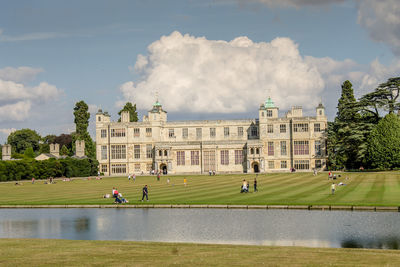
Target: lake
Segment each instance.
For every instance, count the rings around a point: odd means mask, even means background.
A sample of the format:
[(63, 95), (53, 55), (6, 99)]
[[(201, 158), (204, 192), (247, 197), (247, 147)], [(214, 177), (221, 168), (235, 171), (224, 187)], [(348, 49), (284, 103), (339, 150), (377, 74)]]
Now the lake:
[(331, 247), (335, 248), (346, 247), (392, 249), (400, 249), (400, 213), (396, 212), (321, 211), (313, 210), (258, 210), (236, 209), (153, 209), (139, 208), (117, 209), (113, 208), (103, 209), (94, 208), (82, 209), (36, 209), (0, 209), (0, 238), (39, 238), (85, 240), (117, 240), (171, 242), (266, 245), (320, 247)]

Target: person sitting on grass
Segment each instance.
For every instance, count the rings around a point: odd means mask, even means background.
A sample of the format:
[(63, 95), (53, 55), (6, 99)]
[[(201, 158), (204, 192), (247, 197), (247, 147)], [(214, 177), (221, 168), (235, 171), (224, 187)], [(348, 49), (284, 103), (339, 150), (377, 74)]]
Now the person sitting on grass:
[(247, 183), (245, 179), (244, 178), (241, 188), (241, 193), (247, 193), (248, 192)]

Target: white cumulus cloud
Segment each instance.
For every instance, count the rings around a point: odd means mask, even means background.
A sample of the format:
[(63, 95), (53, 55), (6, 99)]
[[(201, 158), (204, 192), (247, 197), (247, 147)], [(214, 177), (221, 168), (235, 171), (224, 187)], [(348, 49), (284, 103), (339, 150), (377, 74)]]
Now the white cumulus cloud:
[(24, 81), (29, 81), (38, 73), (42, 71), (41, 69), (37, 69), (26, 67), (21, 67), (16, 69), (8, 67), (0, 70), (0, 122), (5, 121), (21, 121), (27, 118), (31, 115), (32, 109), (35, 105), (42, 105), (58, 98), (63, 92), (55, 86), (42, 81), (38, 86), (31, 87), (21, 82)]
[(5, 67), (7, 68), (0, 69), (0, 79), (6, 81), (23, 82), (21, 83), (33, 81), (39, 73), (43, 72), (43, 69), (39, 68), (35, 68), (23, 66), (21, 67), (16, 68), (10, 67)]
[(203, 37), (196, 37), (175, 32), (163, 37), (149, 45), (147, 55), (139, 55), (134, 68), (141, 77), (137, 83), (130, 81), (123, 84), (120, 88), (125, 100), (136, 103), (139, 109), (148, 109), (154, 101), (154, 93), (158, 91), (164, 107), (168, 111), (178, 111), (212, 113), (247, 112), (264, 101), (266, 97), (271, 96), (278, 106), (283, 109), (288, 109), (293, 105), (302, 105), (307, 109), (314, 108), (319, 101), (319, 97), (325, 85), (320, 73), (315, 65), (311, 64), (300, 55), (297, 44), (289, 38), (277, 38), (269, 42), (254, 42), (246, 37), (238, 37), (231, 41), (209, 40)]

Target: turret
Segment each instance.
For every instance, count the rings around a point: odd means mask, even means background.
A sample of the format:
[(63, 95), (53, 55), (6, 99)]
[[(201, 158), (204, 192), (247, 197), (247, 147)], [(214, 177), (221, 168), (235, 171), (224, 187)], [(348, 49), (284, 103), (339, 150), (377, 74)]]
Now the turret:
[(2, 160), (10, 160), (11, 158), (11, 145), (7, 144), (6, 144), (2, 146)]
[(276, 107), (274, 103), (270, 97), (264, 102), (266, 103), (264, 103), (260, 105), (259, 113), (259, 117), (260, 121), (271, 118), (278, 118), (278, 111), (279, 111), (278, 107)]
[(110, 116), (107, 111), (103, 112), (100, 108), (96, 114), (96, 125), (97, 123), (110, 122)]
[(59, 157), (59, 149), (60, 145), (56, 143), (52, 144), (50, 144), (50, 154), (55, 155), (53, 156)]
[(324, 117), (325, 117), (325, 107), (321, 104), (323, 103), (321, 103), (317, 106), (316, 111), (317, 118)]
[(156, 101), (153, 105), (153, 107), (149, 112), (148, 110), (148, 114), (147, 118), (144, 118), (144, 120), (146, 119), (151, 122), (159, 121), (166, 122), (167, 120), (167, 112), (162, 109), (162, 107), (161, 103), (157, 100)]

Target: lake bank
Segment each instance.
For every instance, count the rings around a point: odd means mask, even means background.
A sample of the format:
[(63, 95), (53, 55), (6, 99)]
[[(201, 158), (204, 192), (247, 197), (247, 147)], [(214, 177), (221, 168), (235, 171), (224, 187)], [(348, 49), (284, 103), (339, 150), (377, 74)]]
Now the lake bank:
[(226, 266), (230, 265), (249, 266), (259, 265), (280, 266), (323, 266), (327, 265), (344, 266), (400, 266), (400, 254), (395, 250), (351, 249), (288, 247), (227, 245), (145, 242), (117, 241), (92, 241), (70, 240), (38, 239), (0, 239), (0, 265), (5, 266), (82, 266), (86, 265), (117, 266), (129, 265), (134, 266), (167, 266), (171, 265), (188, 266)]

